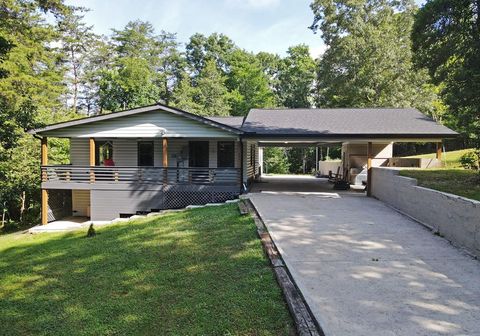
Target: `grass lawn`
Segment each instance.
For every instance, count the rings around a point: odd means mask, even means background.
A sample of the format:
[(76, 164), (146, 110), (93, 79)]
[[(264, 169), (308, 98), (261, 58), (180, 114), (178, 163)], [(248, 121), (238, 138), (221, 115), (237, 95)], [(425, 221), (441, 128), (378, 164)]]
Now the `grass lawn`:
[(419, 185), (437, 190), (454, 194), (480, 201), (480, 173), (472, 170), (454, 169), (432, 169), (430, 170), (401, 170), (399, 175), (416, 178)]
[[(468, 152), (472, 151), (472, 149), (464, 149), (462, 150), (452, 151), (443, 153), (442, 163), (443, 162), (445, 162), (446, 166), (445, 168), (462, 168), (462, 166), (460, 162), (460, 157)], [(409, 156), (409, 158), (434, 158), (436, 157), (436, 153), (432, 153), (428, 154), (418, 155), (413, 156)]]
[(85, 238), (85, 232), (28, 235), (19, 233), (0, 236), (0, 334), (5, 335), (262, 335), (294, 335), (293, 323), (269, 263), (264, 255), (251, 218), (239, 216), (237, 204), (203, 208), (168, 214), (155, 218), (147, 218), (97, 229), (97, 237)]

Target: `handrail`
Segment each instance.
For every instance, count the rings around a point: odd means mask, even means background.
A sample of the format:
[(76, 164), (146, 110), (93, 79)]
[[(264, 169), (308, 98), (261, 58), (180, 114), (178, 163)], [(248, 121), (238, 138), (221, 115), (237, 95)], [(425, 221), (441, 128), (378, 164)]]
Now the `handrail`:
[(46, 165), (41, 167), (42, 182), (79, 183), (138, 183), (161, 184), (173, 185), (184, 184), (229, 185), (238, 185), (240, 182), (240, 168), (200, 168), (194, 167), (190, 168), (178, 167), (146, 167), (124, 166), (114, 166), (110, 167), (100, 166), (93, 166), (51, 165)]

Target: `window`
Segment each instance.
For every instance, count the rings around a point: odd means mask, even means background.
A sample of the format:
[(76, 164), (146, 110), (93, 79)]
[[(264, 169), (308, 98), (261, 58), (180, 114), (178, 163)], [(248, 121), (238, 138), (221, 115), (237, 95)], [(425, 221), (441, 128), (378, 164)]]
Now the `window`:
[(109, 159), (113, 159), (113, 145), (111, 141), (96, 141), (95, 146), (95, 165), (98, 166), (104, 164), (105, 160)]
[(137, 165), (140, 166), (154, 166), (154, 146), (153, 141), (140, 141), (141, 142), (138, 142), (137, 150), (138, 148), (137, 157)]
[(235, 143), (232, 141), (222, 141), (217, 143), (217, 167), (221, 168), (234, 167), (235, 163)]

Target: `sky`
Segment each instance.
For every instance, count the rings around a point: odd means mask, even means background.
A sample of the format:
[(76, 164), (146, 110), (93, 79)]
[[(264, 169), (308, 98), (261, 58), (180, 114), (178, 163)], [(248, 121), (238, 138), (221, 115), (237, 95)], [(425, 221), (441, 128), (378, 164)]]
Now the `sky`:
[[(92, 25), (95, 33), (109, 35), (112, 28), (121, 29), (130, 21), (138, 19), (151, 22), (158, 33), (162, 30), (176, 34), (179, 42), (186, 43), (191, 35), (198, 32), (207, 35), (215, 32), (224, 34), (231, 38), (239, 47), (253, 52), (266, 51), (284, 56), (288, 47), (302, 43), (309, 46), (311, 55), (316, 58), (326, 49), (319, 34), (315, 34), (308, 28), (312, 23), (313, 15), (309, 5), (312, 0), (132, 0), (66, 0), (67, 4), (89, 8), (90, 12), (86, 13), (85, 20), (88, 25)], [(417, 4), (424, 0), (416, 0)]]

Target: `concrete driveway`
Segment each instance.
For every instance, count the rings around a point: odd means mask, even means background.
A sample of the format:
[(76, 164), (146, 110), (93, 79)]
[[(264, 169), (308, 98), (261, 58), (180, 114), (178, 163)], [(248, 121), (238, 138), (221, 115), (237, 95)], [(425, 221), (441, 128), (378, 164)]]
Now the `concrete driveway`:
[(290, 271), (315, 316), (327, 335), (480, 335), (480, 263), (449, 244), (445, 239), (436, 236), (419, 224), (401, 215), (379, 201), (357, 194), (345, 194), (325, 193), (311, 194), (271, 192), (267, 193), (251, 193), (250, 198), (259, 212)]

